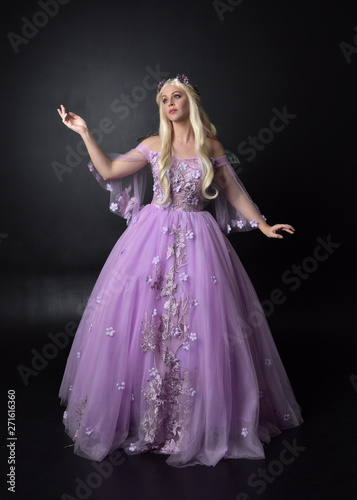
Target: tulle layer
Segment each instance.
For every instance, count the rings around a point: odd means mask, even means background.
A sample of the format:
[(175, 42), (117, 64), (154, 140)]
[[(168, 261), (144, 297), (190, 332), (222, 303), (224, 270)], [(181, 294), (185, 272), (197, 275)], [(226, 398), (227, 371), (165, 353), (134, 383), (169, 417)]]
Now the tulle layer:
[(235, 251), (209, 212), (167, 211), (152, 204), (144, 207), (117, 242), (105, 264), (96, 283), (75, 336), (60, 390), (61, 403), (68, 405), (64, 414), (65, 430), (74, 441), (76, 453), (93, 460), (101, 460), (115, 448), (124, 448), (128, 455), (149, 451), (168, 454), (167, 464), (179, 467), (198, 464), (215, 465), (221, 458), (264, 458), (263, 443), (286, 428), (295, 427), (302, 422), (301, 414), (254, 289)]

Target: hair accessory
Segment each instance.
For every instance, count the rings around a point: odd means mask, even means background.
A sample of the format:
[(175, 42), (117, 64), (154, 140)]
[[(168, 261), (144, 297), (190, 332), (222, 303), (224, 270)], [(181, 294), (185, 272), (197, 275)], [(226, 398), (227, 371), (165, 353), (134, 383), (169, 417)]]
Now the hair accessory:
[[(176, 77), (180, 82), (186, 85), (187, 85), (190, 83), (188, 78), (186, 75), (182, 74), (177, 74)], [(157, 89), (157, 93), (159, 93), (164, 85), (172, 82), (173, 79), (169, 79), (167, 80), (163, 80), (158, 84)], [(193, 87), (195, 91), (199, 96), (200, 94), (198, 86), (199, 85), (193, 85)]]

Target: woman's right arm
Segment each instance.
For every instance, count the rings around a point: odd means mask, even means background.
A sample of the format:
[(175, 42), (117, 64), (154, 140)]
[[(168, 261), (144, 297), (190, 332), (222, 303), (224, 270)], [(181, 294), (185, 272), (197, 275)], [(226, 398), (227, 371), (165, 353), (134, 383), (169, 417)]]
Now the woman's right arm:
[(79, 116), (71, 112), (67, 113), (63, 105), (61, 105), (61, 108), (57, 110), (62, 119), (62, 121), (67, 127), (76, 132), (81, 136), (87, 148), (88, 152), (93, 164), (104, 180), (124, 177), (136, 172), (145, 166), (148, 162), (147, 160), (139, 151), (135, 150), (125, 158), (125, 155), (121, 158), (117, 160), (111, 161), (99, 147), (88, 128), (86, 122)]

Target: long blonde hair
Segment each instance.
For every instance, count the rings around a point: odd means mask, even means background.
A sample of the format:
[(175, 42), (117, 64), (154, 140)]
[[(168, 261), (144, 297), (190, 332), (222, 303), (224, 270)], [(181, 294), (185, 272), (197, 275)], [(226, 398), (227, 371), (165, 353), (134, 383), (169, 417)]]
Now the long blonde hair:
[(213, 168), (209, 158), (204, 150), (204, 146), (206, 138), (216, 139), (216, 129), (209, 119), (202, 106), (200, 97), (191, 84), (184, 84), (176, 78), (167, 80), (156, 97), (156, 101), (159, 107), (160, 121), (159, 135), (161, 140), (162, 148), (159, 164), (158, 177), (164, 192), (164, 199), (155, 203), (164, 204), (168, 202), (170, 194), (170, 183), (168, 175), (168, 171), (172, 164), (172, 159), (173, 125), (166, 115), (164, 109), (162, 98), (162, 92), (166, 85), (174, 85), (180, 88), (187, 96), (189, 100), (189, 115), (195, 138), (195, 147), (198, 158), (202, 168), (202, 193), (205, 199), (213, 199), (217, 197), (218, 193), (216, 189), (210, 194), (207, 191), (213, 181), (214, 175)]

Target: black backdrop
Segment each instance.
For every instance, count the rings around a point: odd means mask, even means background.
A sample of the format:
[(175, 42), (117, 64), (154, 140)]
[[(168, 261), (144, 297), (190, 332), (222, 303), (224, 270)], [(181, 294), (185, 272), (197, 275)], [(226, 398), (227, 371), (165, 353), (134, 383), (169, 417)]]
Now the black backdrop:
[[(125, 222), (108, 210), (109, 194), (101, 189), (87, 169), (89, 158), (81, 148), (81, 138), (63, 125), (56, 109), (61, 103), (85, 119), (104, 152), (124, 152), (136, 146), (138, 138), (159, 127), (154, 87), (160, 79), (182, 72), (199, 85), (203, 103), (224, 147), (238, 155), (241, 161), (240, 176), (254, 200), (271, 223), (286, 222), (295, 225), (296, 235), (272, 241), (257, 231), (229, 236), (252, 280), (265, 309), (278, 344), (290, 350), (292, 363), (295, 341), (304, 344), (308, 353), (310, 340), (329, 346), (327, 356), (333, 366), (336, 346), (342, 346), (350, 353), (354, 343), (354, 256), (356, 252), (355, 202), (356, 134), (357, 7), (353, 1), (215, 1), (95, 2), (86, 0), (6, 2), (6, 14), (2, 19), (2, 138), (0, 216), (1, 313), (3, 338), (10, 348), (9, 381), (22, 384), (18, 364), (30, 366), (33, 348), (40, 352), (48, 340), (48, 333), (63, 330), (70, 321), (78, 323), (85, 301), (110, 250), (125, 228)], [(69, 346), (61, 350), (52, 365), (60, 369), (56, 372), (46, 369), (59, 382)], [(346, 384), (354, 366), (344, 367)], [(338, 366), (344, 366), (342, 351)], [(283, 115), (283, 121), (272, 118)]]

